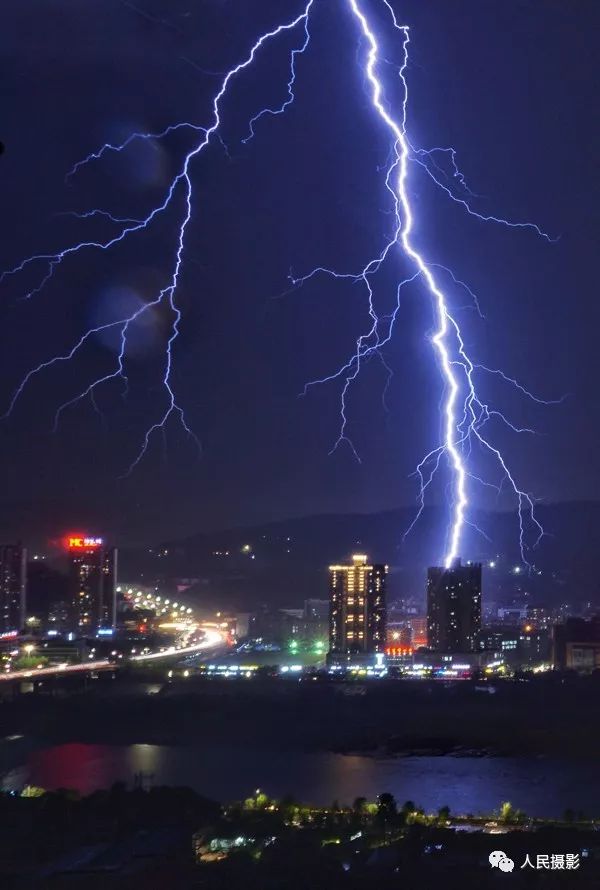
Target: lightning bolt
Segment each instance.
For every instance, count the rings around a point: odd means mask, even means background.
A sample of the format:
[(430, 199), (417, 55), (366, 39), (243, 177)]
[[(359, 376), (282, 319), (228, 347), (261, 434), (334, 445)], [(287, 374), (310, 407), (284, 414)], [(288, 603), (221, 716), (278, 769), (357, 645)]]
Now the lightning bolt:
[[(443, 431), (441, 440), (420, 462), (414, 472), (419, 481), (418, 505), (412, 528), (424, 509), (427, 491), (445, 459), (451, 469), (451, 520), (443, 563), (448, 567), (459, 554), (464, 525), (474, 525), (468, 514), (470, 481), (499, 491), (507, 484), (517, 503), (521, 557), (527, 563), (527, 519), (536, 532), (534, 547), (545, 532), (536, 517), (534, 497), (520, 487), (504, 456), (488, 435), (487, 426), (495, 419), (517, 434), (534, 431), (516, 425), (480, 397), (477, 386), (478, 375), (494, 375), (536, 403), (553, 404), (560, 400), (541, 400), (508, 374), (471, 359), (439, 273), (444, 273), (469, 295), (477, 312), (483, 317), (476, 293), (450, 269), (427, 259), (412, 243), (414, 217), (410, 198), (409, 167), (422, 170), (444, 194), (476, 221), (530, 231), (548, 241), (556, 240), (534, 223), (516, 221), (479, 211), (472, 202), (480, 198), (469, 188), (453, 147), (415, 148), (407, 136), (409, 30), (398, 21), (389, 0), (376, 0), (391, 18), (391, 27), (401, 35), (402, 61), (398, 67), (383, 56), (364, 0), (339, 0), (353, 17), (361, 38), (357, 61), (366, 47), (365, 57), (360, 62), (372, 110), (391, 139), (384, 184), (391, 201), (394, 229), (379, 253), (356, 272), (340, 272), (322, 265), (301, 277), (289, 276), (292, 288), (305, 285), (317, 275), (330, 275), (365, 288), (369, 321), (348, 360), (333, 373), (305, 384), (304, 395), (315, 385), (342, 380), (339, 434), (332, 451), (345, 443), (359, 461), (360, 457), (348, 433), (348, 396), (365, 363), (377, 357), (388, 371), (388, 386), (392, 372), (381, 350), (391, 341), (401, 306), (401, 295), (408, 286), (423, 288), (432, 302), (437, 326), (430, 337), (445, 388), (440, 407)], [(119, 379), (127, 386), (126, 364), (128, 336), (132, 327), (150, 307), (166, 306), (171, 317), (170, 332), (165, 349), (163, 385), (167, 400), (157, 419), (147, 429), (140, 447), (127, 472), (132, 472), (146, 454), (154, 433), (164, 432), (171, 417), (177, 417), (184, 430), (198, 442), (177, 399), (172, 377), (174, 350), (183, 317), (176, 298), (184, 257), (187, 230), (194, 211), (195, 192), (190, 169), (215, 140), (227, 150), (221, 136), (222, 102), (233, 79), (253, 64), (263, 46), (287, 32), (299, 33), (300, 41), (291, 51), (287, 94), (280, 106), (263, 108), (250, 119), (245, 144), (254, 137), (258, 123), (269, 116), (280, 116), (293, 104), (297, 57), (305, 52), (310, 42), (309, 17), (315, 0), (308, 0), (299, 15), (260, 35), (244, 60), (220, 77), (220, 85), (212, 101), (212, 120), (208, 126), (185, 121), (172, 124), (155, 133), (135, 132), (118, 144), (107, 143), (77, 162), (67, 174), (67, 180), (77, 175), (86, 165), (127, 150), (136, 141), (160, 141), (179, 131), (189, 132), (196, 140), (184, 157), (160, 202), (141, 218), (115, 215), (105, 208), (73, 213), (79, 220), (100, 219), (118, 228), (116, 233), (102, 240), (82, 240), (57, 252), (34, 254), (0, 275), (0, 281), (45, 263), (44, 275), (26, 295), (28, 299), (39, 293), (69, 258), (87, 250), (105, 251), (150, 228), (157, 218), (179, 205), (173, 266), (166, 283), (154, 299), (128, 314), (87, 330), (71, 348), (44, 361), (27, 373), (12, 395), (5, 417), (9, 416), (30, 380), (57, 364), (72, 361), (97, 333), (113, 328), (120, 336), (120, 347), (112, 370), (87, 384), (78, 395), (58, 407), (55, 417), (55, 429), (64, 410), (89, 396), (96, 410), (96, 388)], [(412, 271), (397, 282), (394, 308), (386, 317), (377, 314), (374, 295), (374, 279), (389, 259), (398, 253), (408, 261)], [(403, 95), (398, 115), (385, 98), (380, 71), (384, 65), (397, 71)], [(474, 473), (469, 462), (474, 446), (493, 458), (500, 472), (499, 485)]]
[(178, 403), (172, 380), (173, 348), (179, 333), (182, 314), (176, 302), (176, 293), (183, 263), (186, 232), (193, 213), (194, 190), (190, 170), (192, 164), (208, 147), (213, 137), (220, 138), (221, 103), (233, 79), (254, 63), (256, 56), (265, 44), (283, 34), (304, 25), (304, 43), (291, 53), (291, 76), (288, 86), (288, 98), (280, 109), (264, 109), (250, 120), (250, 139), (254, 132), (254, 126), (263, 115), (282, 113), (294, 99), (295, 64), (297, 55), (305, 50), (309, 43), (308, 16), (315, 0), (308, 0), (302, 12), (294, 18), (262, 34), (256, 41), (245, 59), (226, 73), (212, 103), (212, 123), (207, 127), (187, 122), (180, 122), (168, 126), (158, 133), (133, 133), (120, 144), (107, 143), (75, 164), (67, 175), (67, 180), (89, 163), (101, 160), (106, 154), (123, 152), (136, 140), (160, 140), (179, 130), (190, 130), (200, 135), (199, 141), (186, 154), (179, 170), (171, 181), (164, 199), (142, 219), (116, 217), (107, 210), (99, 209), (73, 214), (80, 219), (102, 217), (122, 227), (117, 234), (105, 240), (83, 240), (54, 254), (35, 254), (0, 275), (0, 285), (8, 276), (17, 275), (36, 263), (47, 262), (47, 270), (40, 282), (26, 294), (26, 300), (38, 294), (53, 276), (59, 265), (72, 256), (86, 250), (108, 250), (138, 232), (148, 229), (155, 220), (171, 206), (176, 195), (182, 194), (184, 210), (179, 222), (174, 264), (169, 282), (154, 299), (126, 317), (89, 329), (67, 352), (54, 356), (28, 371), (14, 392), (4, 417), (9, 417), (28, 383), (39, 374), (57, 364), (71, 361), (94, 335), (109, 329), (116, 329), (120, 333), (121, 343), (114, 370), (91, 382), (76, 396), (60, 406), (55, 415), (55, 430), (64, 410), (90, 395), (95, 408), (95, 390), (101, 385), (120, 378), (127, 384), (124, 364), (129, 330), (150, 307), (166, 303), (172, 316), (171, 332), (166, 345), (163, 384), (167, 398), (165, 408), (158, 419), (148, 427), (138, 453), (132, 461), (125, 475), (129, 475), (137, 466), (146, 453), (153, 433), (164, 430), (170, 418), (176, 415), (186, 433), (199, 445), (197, 438), (188, 423), (183, 409)]
[[(396, 158), (389, 171), (387, 182), (389, 187), (391, 173), (396, 167), (396, 182), (393, 195), (397, 222), (395, 241), (417, 268), (433, 300), (437, 314), (437, 328), (431, 340), (437, 351), (446, 389), (443, 413), (445, 418), (443, 444), (427, 456), (418, 468), (421, 478), (421, 510), (424, 503), (424, 493), (438, 467), (441, 454), (447, 455), (454, 474), (453, 513), (447, 549), (443, 559), (444, 566), (449, 567), (458, 556), (468, 500), (467, 489), (468, 474), (463, 457), (463, 445), (474, 437), (481, 446), (495, 457), (517, 498), (521, 557), (526, 563), (525, 544), (524, 510), (527, 509), (538, 534), (536, 544), (544, 532), (535, 515), (535, 506), (531, 495), (520, 489), (500, 451), (486, 437), (482, 430), (492, 413), (478, 397), (474, 379), (475, 365), (467, 354), (458, 323), (450, 311), (448, 301), (429, 264), (412, 243), (413, 215), (408, 193), (408, 164), (411, 157), (419, 163), (450, 198), (461, 205), (469, 214), (485, 222), (495, 222), (509, 227), (530, 229), (550, 241), (550, 236), (534, 224), (509, 221), (495, 216), (476, 213), (465, 198), (456, 196), (412, 149), (406, 134), (408, 83), (406, 77), (409, 37), (408, 28), (400, 25), (388, 0), (382, 0), (392, 16), (393, 26), (403, 34), (403, 60), (399, 73), (404, 95), (400, 119), (395, 120), (383, 101), (383, 88), (377, 72), (380, 61), (378, 41), (359, 0), (347, 0), (368, 46), (366, 75), (371, 88), (371, 98), (374, 109), (387, 128), (394, 143)], [(427, 480), (422, 474), (423, 466), (435, 457), (434, 467)], [(464, 189), (465, 182), (456, 165), (455, 154), (451, 151), (454, 172)], [(457, 415), (462, 391), (462, 419)], [(494, 416), (504, 417), (498, 411)]]
[[(549, 242), (556, 240), (534, 223), (514, 221), (494, 215), (481, 213), (472, 207), (470, 199), (475, 197), (458, 166), (454, 148), (415, 149), (409, 140), (406, 130), (409, 92), (406, 71), (408, 63), (409, 29), (399, 23), (388, 0), (381, 0), (391, 17), (393, 27), (402, 34), (403, 59), (398, 71), (404, 97), (397, 119), (385, 98), (379, 69), (389, 61), (382, 57), (376, 33), (361, 0), (345, 0), (367, 46), (364, 72), (373, 109), (390, 136), (392, 149), (386, 171), (385, 185), (391, 196), (395, 222), (394, 232), (380, 253), (356, 273), (341, 272), (321, 266), (298, 278), (290, 276), (292, 287), (304, 285), (314, 277), (323, 274), (361, 284), (366, 288), (370, 327), (356, 340), (356, 350), (344, 365), (328, 375), (305, 384), (304, 396), (312, 386), (342, 379), (340, 432), (332, 450), (346, 442), (355, 457), (361, 459), (347, 432), (347, 404), (350, 387), (360, 373), (361, 365), (389, 342), (400, 306), (400, 292), (404, 286), (418, 280), (425, 286), (435, 308), (436, 329), (431, 337), (441, 371), (445, 389), (441, 410), (443, 425), (442, 442), (428, 453), (417, 466), (415, 474), (419, 481), (418, 510), (406, 533), (410, 532), (423, 512), (427, 492), (444, 458), (449, 462), (452, 474), (451, 497), (451, 518), (443, 564), (449, 568), (459, 554), (464, 525), (471, 525), (484, 535), (467, 517), (469, 480), (500, 491), (504, 483), (508, 483), (516, 499), (521, 559), (527, 564), (526, 515), (535, 532), (534, 548), (545, 533), (536, 516), (534, 497), (520, 487), (500, 450), (490, 440), (484, 428), (494, 417), (515, 433), (534, 432), (528, 428), (515, 426), (500, 412), (488, 406), (478, 395), (475, 377), (477, 371), (497, 375), (536, 402), (552, 405), (561, 400), (544, 400), (534, 395), (516, 380), (503, 372), (473, 361), (467, 353), (459, 324), (450, 309), (449, 301), (434, 270), (441, 269), (470, 294), (477, 312), (482, 315), (478, 298), (469, 286), (445, 267), (427, 260), (412, 242), (414, 216), (409, 195), (409, 164), (418, 165), (449, 198), (477, 220), (516, 229), (530, 230)], [(379, 318), (374, 308), (372, 279), (396, 246), (416, 270), (413, 276), (398, 283), (395, 309), (387, 319)], [(492, 457), (500, 468), (501, 481), (499, 486), (476, 475), (467, 464), (474, 443)], [(436, 159), (440, 155), (450, 160), (451, 176)]]

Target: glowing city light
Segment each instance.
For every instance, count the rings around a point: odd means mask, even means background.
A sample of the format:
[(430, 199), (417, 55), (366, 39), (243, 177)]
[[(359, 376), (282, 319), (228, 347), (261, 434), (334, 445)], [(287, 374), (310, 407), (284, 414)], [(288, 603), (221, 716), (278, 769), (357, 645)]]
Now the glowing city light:
[(97, 549), (103, 546), (103, 539), (98, 537), (78, 536), (68, 536), (67, 543), (68, 548), (72, 550), (89, 549)]

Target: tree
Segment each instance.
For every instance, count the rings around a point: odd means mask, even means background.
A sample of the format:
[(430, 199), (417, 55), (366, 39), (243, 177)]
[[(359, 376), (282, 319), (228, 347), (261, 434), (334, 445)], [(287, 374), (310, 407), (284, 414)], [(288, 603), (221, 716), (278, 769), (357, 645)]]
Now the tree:
[(516, 812), (513, 806), (510, 802), (506, 801), (501, 804), (499, 815), (499, 821), (506, 823), (515, 822)]
[(35, 786), (30, 785), (26, 785), (21, 792), (21, 797), (30, 798), (36, 798), (44, 796), (46, 793), (45, 789)]
[(287, 821), (293, 821), (299, 819), (300, 809), (299, 804), (291, 794), (285, 794), (282, 798), (279, 804), (279, 809), (283, 817)]
[(361, 816), (365, 815), (366, 811), (367, 803), (367, 799), (364, 797), (357, 797), (354, 801), (352, 809), (355, 814)]
[(389, 793), (383, 793), (377, 796), (377, 808), (376, 819), (382, 828), (384, 842), (385, 842), (389, 823), (397, 820), (398, 817), (396, 801), (393, 795)]
[(447, 822), (450, 818), (450, 807), (447, 805), (438, 808), (438, 820), (442, 823)]
[(390, 793), (381, 793), (377, 799), (377, 821), (382, 824), (384, 841), (387, 833), (388, 825), (397, 821), (398, 816), (397, 809), (397, 805), (394, 796)]
[(379, 814), (388, 819), (395, 817), (397, 814), (397, 805), (394, 796), (390, 793), (384, 792), (378, 796), (377, 801)]
[(48, 657), (40, 655), (36, 653), (24, 654), (20, 656), (14, 661), (14, 670), (28, 670), (35, 671), (39, 666), (43, 667), (48, 664)]

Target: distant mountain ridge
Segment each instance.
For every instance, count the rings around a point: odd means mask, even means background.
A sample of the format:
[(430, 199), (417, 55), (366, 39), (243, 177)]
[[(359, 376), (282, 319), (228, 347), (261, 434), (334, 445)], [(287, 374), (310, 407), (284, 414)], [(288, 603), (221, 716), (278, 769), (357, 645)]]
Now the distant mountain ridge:
[[(327, 566), (356, 552), (366, 552), (372, 560), (390, 565), (390, 596), (423, 594), (427, 566), (438, 562), (443, 552), (447, 515), (443, 508), (427, 507), (408, 538), (402, 537), (415, 516), (414, 508), (402, 508), (369, 514), (316, 515), (194, 535), (179, 540), (167, 541), (149, 550), (131, 550), (123, 552), (123, 571), (135, 576), (199, 579), (194, 594), (217, 605), (253, 608), (259, 601), (290, 607), (307, 597), (327, 597)], [(493, 595), (527, 591), (530, 597), (551, 603), (600, 597), (600, 503), (591, 501), (539, 505), (536, 513), (547, 532), (537, 548), (525, 552), (535, 571), (531, 572), (520, 562), (517, 514), (480, 512), (474, 518), (489, 540), (469, 526), (465, 531), (462, 558), (496, 564), (495, 569), (485, 569), (483, 594)]]

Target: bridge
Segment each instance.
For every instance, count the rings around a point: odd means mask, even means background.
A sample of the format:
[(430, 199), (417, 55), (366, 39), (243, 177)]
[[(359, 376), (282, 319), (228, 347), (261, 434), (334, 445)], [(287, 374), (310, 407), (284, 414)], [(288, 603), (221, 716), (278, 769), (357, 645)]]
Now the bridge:
[(132, 656), (119, 663), (107, 659), (97, 660), (91, 660), (78, 664), (65, 663), (32, 669), (12, 671), (0, 674), (0, 682), (23, 680), (47, 676), (52, 676), (111, 670), (115, 671), (130, 663), (146, 663), (178, 661), (182, 658), (216, 649), (226, 645), (226, 639), (223, 633), (213, 628), (200, 628), (203, 634), (203, 638), (194, 644), (183, 646), (179, 648), (174, 645), (161, 651)]

